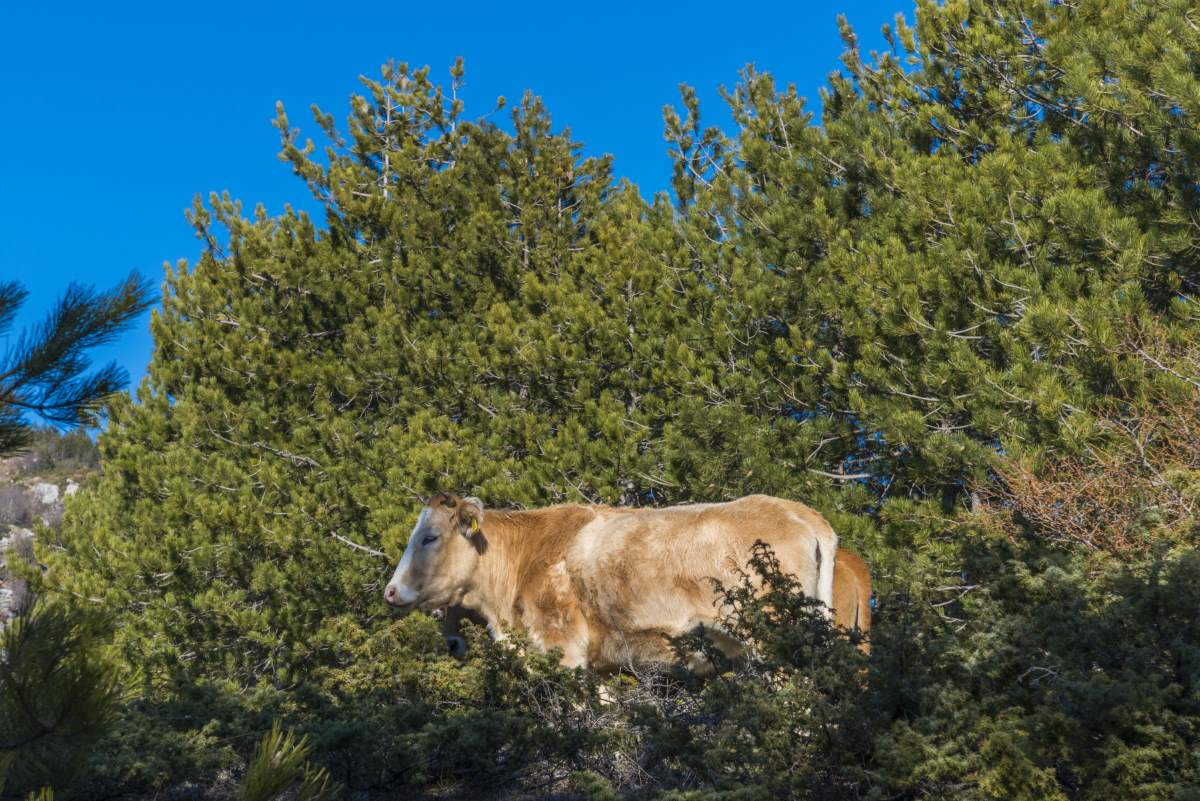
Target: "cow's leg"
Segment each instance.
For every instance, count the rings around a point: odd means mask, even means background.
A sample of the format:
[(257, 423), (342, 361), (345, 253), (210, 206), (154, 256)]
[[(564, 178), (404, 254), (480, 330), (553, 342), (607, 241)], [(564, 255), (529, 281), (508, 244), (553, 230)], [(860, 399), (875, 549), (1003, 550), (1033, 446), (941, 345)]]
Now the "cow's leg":
[(562, 650), (561, 664), (569, 668), (588, 667), (591, 661), (589, 657), (589, 632), (585, 621), (578, 615), (572, 615), (561, 624), (550, 630), (543, 630), (538, 638), (541, 648), (548, 650), (556, 647)]
[[(745, 653), (743, 644), (721, 628), (710, 623), (703, 623), (705, 637), (726, 657), (732, 660), (740, 659)], [(699, 676), (706, 677), (714, 675), (716, 671), (710, 659), (702, 651), (691, 651), (684, 654), (684, 664), (689, 671)]]
[(450, 606), (445, 609), (442, 621), (442, 634), (446, 642), (451, 656), (457, 659), (463, 659), (466, 654), (466, 642), (461, 633), (461, 621), (466, 618), (466, 612), (460, 606)]
[(546, 651), (557, 648), (563, 653), (559, 663), (568, 668), (593, 666), (589, 651), (590, 638), (587, 623), (577, 609), (559, 607), (552, 617), (544, 614), (527, 619), (527, 629), (536, 645)]
[(714, 626), (709, 626), (706, 630), (707, 635), (716, 647), (727, 657), (731, 659), (738, 659), (744, 655), (744, 646), (740, 641), (730, 635), (721, 628)]
[(564, 648), (561, 663), (567, 668), (587, 667), (588, 663), (586, 647), (578, 644), (573, 644)]

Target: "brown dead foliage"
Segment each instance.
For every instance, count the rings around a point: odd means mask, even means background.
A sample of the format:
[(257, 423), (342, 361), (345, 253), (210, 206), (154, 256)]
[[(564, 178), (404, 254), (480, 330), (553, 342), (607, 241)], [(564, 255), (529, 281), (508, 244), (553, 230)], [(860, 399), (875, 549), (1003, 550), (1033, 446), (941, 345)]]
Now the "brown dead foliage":
[(1200, 374), (1200, 353), (1193, 348), (1181, 353), (1164, 340), (1133, 327), (1119, 351), (1120, 358), (1135, 360), (1155, 379), (1135, 398), (1110, 399), (1096, 415), (1097, 433), (1091, 445), (1078, 454), (1004, 458), (994, 467), (998, 480), (976, 489), (985, 513), (1001, 521), (1012, 537), (1032, 534), (1050, 541), (1132, 556), (1147, 551), (1155, 542), (1196, 540), (1200, 504), (1200, 383), (1192, 374)]

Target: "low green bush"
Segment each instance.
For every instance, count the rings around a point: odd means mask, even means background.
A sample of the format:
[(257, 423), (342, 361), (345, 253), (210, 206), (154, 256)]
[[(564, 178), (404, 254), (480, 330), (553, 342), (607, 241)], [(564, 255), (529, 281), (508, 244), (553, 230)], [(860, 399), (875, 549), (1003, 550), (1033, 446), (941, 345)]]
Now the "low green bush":
[(0, 624), (0, 797), (18, 798), (46, 786), (70, 787), (98, 740), (114, 718), (120, 695), (118, 678), (106, 647), (107, 621), (91, 611), (61, 602), (40, 601), (15, 620)]

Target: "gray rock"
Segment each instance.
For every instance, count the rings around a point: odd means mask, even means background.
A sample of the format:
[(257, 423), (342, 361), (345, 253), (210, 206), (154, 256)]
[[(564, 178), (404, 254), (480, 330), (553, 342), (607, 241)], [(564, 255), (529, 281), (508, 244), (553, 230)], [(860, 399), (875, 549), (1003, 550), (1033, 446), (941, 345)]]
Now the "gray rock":
[(11, 527), (7, 535), (0, 538), (0, 622), (10, 619), (24, 611), (33, 600), (25, 581), (14, 576), (8, 565), (18, 560), (35, 563), (33, 546), (35, 535), (31, 529)]
[(59, 487), (55, 484), (42, 481), (32, 483), (29, 487), (29, 490), (40, 503), (45, 506), (49, 506), (58, 502), (60, 498), (60, 492)]

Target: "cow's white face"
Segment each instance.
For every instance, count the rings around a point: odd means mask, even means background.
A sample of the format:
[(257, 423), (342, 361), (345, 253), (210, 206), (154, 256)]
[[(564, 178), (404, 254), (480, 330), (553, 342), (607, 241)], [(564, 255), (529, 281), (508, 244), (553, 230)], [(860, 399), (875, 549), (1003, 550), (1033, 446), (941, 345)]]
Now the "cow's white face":
[(416, 608), (429, 609), (459, 603), (469, 586), (484, 544), (481, 528), (484, 512), (482, 504), (477, 498), (460, 498), (444, 493), (438, 493), (432, 497), (422, 510), (399, 563), (384, 592), (385, 602), (406, 612)]

